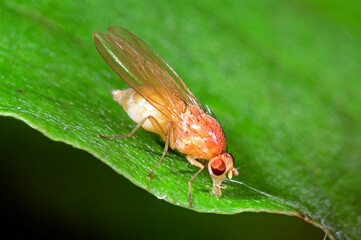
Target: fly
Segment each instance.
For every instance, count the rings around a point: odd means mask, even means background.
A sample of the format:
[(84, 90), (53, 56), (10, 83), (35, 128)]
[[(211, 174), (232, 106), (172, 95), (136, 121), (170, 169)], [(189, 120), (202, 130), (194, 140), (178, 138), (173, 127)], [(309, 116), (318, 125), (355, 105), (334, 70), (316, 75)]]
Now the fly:
[[(231, 179), (233, 174), (238, 176), (238, 172), (234, 165), (234, 157), (226, 151), (226, 139), (220, 124), (202, 108), (199, 102), (183, 81), (164, 59), (157, 54), (149, 45), (127, 30), (121, 27), (108, 27), (108, 33), (97, 31), (93, 33), (94, 42), (100, 54), (111, 67), (130, 87), (129, 89), (112, 91), (114, 100), (118, 102), (133, 121), (137, 123), (136, 127), (128, 134), (109, 136), (98, 135), (99, 137), (111, 139), (116, 138), (131, 137), (142, 127), (147, 130), (158, 134), (165, 142), (164, 153), (148, 176), (149, 179), (164, 158), (169, 147), (185, 154), (187, 161), (200, 169), (188, 180), (190, 208), (192, 206), (191, 183), (203, 169), (207, 168), (213, 183), (212, 194), (218, 197), (222, 195), (221, 189), (226, 187), (222, 184), (227, 175)], [(203, 164), (200, 159), (207, 160)]]

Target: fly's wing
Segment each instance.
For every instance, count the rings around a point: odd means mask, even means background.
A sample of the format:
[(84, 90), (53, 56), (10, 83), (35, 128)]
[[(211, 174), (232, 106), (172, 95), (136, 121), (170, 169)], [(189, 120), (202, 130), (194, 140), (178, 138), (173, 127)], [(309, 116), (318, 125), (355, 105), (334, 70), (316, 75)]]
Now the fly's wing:
[(118, 27), (109, 27), (107, 33), (97, 31), (93, 33), (94, 41), (97, 48), (100, 53), (106, 61), (119, 76), (132, 88), (136, 91), (144, 98), (161, 112), (167, 116), (178, 116), (181, 110), (180, 106), (191, 104), (200, 107), (199, 103), (193, 94), (182, 80), (173, 69), (169, 66), (165, 60), (161, 57), (147, 44), (139, 38), (124, 28)]

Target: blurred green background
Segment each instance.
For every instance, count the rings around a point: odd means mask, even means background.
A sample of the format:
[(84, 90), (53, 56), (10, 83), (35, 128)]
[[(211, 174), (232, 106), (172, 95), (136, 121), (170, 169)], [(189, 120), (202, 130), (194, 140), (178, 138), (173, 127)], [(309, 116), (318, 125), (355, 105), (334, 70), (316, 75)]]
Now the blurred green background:
[[(5, 15), (12, 19), (19, 18), (24, 25), (17, 25), (17, 21), (0, 23), (0, 33), (6, 36), (0, 46), (0, 66), (1, 75), (11, 74), (11, 61), (15, 61), (18, 45), (24, 45), (23, 50), (29, 55), (19, 57), (23, 66), (15, 66), (30, 75), (26, 80), (43, 74), (50, 79), (54, 76), (50, 70), (58, 69), (76, 80), (89, 78), (89, 85), (94, 84), (92, 76), (84, 76), (92, 64), (97, 64), (100, 58), (91, 42), (91, 30), (105, 30), (108, 25), (120, 25), (137, 33), (161, 53), (167, 53), (166, 58), (183, 77), (192, 90), (222, 115), (226, 129), (240, 125), (252, 128), (247, 134), (240, 127), (238, 132), (230, 133), (234, 143), (244, 147), (246, 151), (238, 153), (238, 159), (253, 160), (247, 154), (261, 155), (263, 159), (253, 159), (254, 166), (268, 159), (260, 144), (267, 140), (268, 135), (276, 135), (268, 147), (271, 152), (293, 152), (298, 147), (295, 155), (304, 161), (317, 154), (325, 161), (330, 156), (340, 159), (357, 158), (357, 135), (360, 131), (352, 126), (360, 115), (355, 106), (361, 98), (357, 91), (360, 75), (359, 60), (361, 32), (358, 1), (243, 1), (85, 1), (81, 4), (69, 1), (6, 1), (0, 2), (0, 18)], [(101, 162), (88, 154), (64, 144), (51, 141), (38, 132), (15, 119), (0, 117), (0, 129), (2, 212), (7, 224), (1, 226), (3, 232), (23, 237), (38, 236), (53, 238), (69, 237), (102, 239), (137, 238), (164, 239), (207, 238), (246, 239), (323, 239), (322, 231), (297, 218), (265, 213), (245, 213), (229, 216), (197, 213), (171, 205), (135, 186)], [(350, 227), (347, 212), (347, 205), (342, 205), (344, 211), (327, 213), (327, 209), (338, 210), (338, 202), (357, 205), (354, 201), (360, 199), (355, 187), (346, 188), (341, 183), (334, 188), (351, 197), (332, 195), (332, 202), (328, 202), (327, 196), (316, 197), (323, 192), (303, 193), (322, 201), (322, 211), (317, 212), (317, 203), (307, 199), (300, 201), (297, 186), (290, 181), (284, 186), (290, 193), (287, 197), (319, 216), (327, 216), (330, 222), (339, 223), (334, 213), (344, 216), (340, 225), (334, 224), (334, 228), (355, 229), (358, 223)], [(327, 139), (328, 134), (312, 135), (308, 144), (290, 148), (282, 148), (291, 134), (303, 139), (302, 130), (306, 121), (320, 115), (319, 121), (313, 126), (315, 130), (322, 125), (322, 120), (329, 112), (333, 118), (327, 119), (323, 130), (330, 126), (339, 126), (330, 142), (334, 144), (346, 139), (342, 149), (322, 155), (323, 149), (311, 149), (314, 141)], [(226, 113), (222, 111), (221, 103), (236, 99), (240, 96), (238, 109), (228, 109)], [(227, 89), (236, 86), (242, 91), (227, 94), (222, 100), (214, 98), (225, 85)], [(355, 167), (340, 165), (335, 166), (346, 171), (335, 176), (353, 176), (358, 163), (353, 162)], [(25, 61), (38, 63), (56, 57), (58, 62), (46, 62), (42, 69), (34, 69)], [(328, 160), (320, 163), (327, 171), (314, 171), (316, 177), (323, 174), (335, 174), (334, 169), (329, 170)], [(324, 179), (320, 176), (317, 190), (329, 190), (330, 178)], [(37, 44), (47, 38), (56, 43), (52, 48), (41, 49)], [(198, 87), (208, 80), (208, 74), (218, 81), (207, 89)], [(321, 103), (311, 110), (310, 119), (300, 117), (307, 106), (312, 107), (314, 103)], [(48, 36), (53, 33), (56, 37), (62, 33), (69, 42), (64, 43)], [(288, 157), (272, 155), (269, 163), (284, 164), (279, 159)], [(104, 69), (96, 77), (110, 78), (110, 68)], [(73, 60), (69, 58), (69, 47), (79, 46)], [(39, 32), (45, 30), (46, 34), (37, 37), (32, 34), (32, 23)], [(241, 121), (235, 121), (232, 117), (241, 110), (245, 113)], [(254, 176), (255, 168), (249, 167), (243, 172), (247, 176)], [(305, 171), (319, 166), (316, 161), (300, 170)], [(258, 178), (253, 178), (254, 183), (264, 184)], [(284, 106), (274, 111), (269, 106)], [(264, 136), (255, 131), (269, 131)], [(267, 184), (265, 190), (276, 190)], [(267, 170), (273, 170), (267, 167), (263, 173), (268, 177)], [(257, 143), (258, 135), (263, 139)], [(330, 102), (330, 108), (323, 106)], [(276, 115), (284, 113), (284, 118)], [(250, 100), (244, 104), (243, 99)], [(78, 66), (83, 62), (85, 67)]]

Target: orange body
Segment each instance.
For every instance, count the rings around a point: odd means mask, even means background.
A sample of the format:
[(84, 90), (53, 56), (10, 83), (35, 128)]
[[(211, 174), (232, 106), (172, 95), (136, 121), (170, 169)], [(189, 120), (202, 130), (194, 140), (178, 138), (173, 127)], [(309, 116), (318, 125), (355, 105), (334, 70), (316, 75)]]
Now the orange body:
[(191, 105), (186, 108), (185, 112), (180, 115), (181, 119), (173, 118), (175, 124), (173, 136), (173, 142), (171, 134), (171, 148), (179, 151), (196, 159), (203, 159), (208, 160), (220, 154), (225, 150), (226, 142), (222, 129), (219, 123), (212, 117), (203, 112), (203, 110)]
[(133, 120), (138, 123), (148, 116), (153, 116), (159, 125), (160, 128), (155, 124), (148, 120), (141, 126), (149, 131), (159, 134), (166, 141), (167, 126), (171, 121), (173, 126), (170, 130), (170, 147), (195, 159), (203, 159), (208, 160), (224, 152), (226, 145), (226, 140), (220, 124), (212, 117), (206, 114), (202, 109), (197, 106), (191, 105), (185, 105), (182, 101), (178, 101), (175, 107), (180, 113), (176, 115), (169, 114), (165, 115), (154, 107), (141, 96), (133, 89), (113, 91), (114, 100), (118, 102)]

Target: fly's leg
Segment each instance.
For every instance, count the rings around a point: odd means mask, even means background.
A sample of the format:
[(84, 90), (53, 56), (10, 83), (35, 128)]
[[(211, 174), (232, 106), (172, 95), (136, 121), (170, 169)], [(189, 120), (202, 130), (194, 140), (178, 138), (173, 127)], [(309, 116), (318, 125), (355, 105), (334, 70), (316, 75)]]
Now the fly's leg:
[(166, 141), (162, 157), (160, 159), (157, 163), (156, 165), (150, 173), (149, 172), (148, 179), (152, 178), (151, 177), (151, 176), (159, 165), (165, 156), (167, 152), (169, 147), (170, 137), (171, 132), (172, 122), (169, 122), (167, 126), (167, 130)]
[(189, 179), (188, 183), (189, 189), (189, 196), (190, 208), (192, 208), (192, 204), (191, 189), (191, 182), (197, 177), (200, 172), (204, 169), (205, 165), (198, 161), (196, 159), (189, 156), (186, 156), (186, 158), (191, 164), (196, 166), (200, 168), (193, 177)]
[(114, 136), (104, 136), (100, 134), (98, 134), (99, 137), (107, 139), (111, 139), (127, 137), (132, 137), (139, 129), (144, 124), (146, 120), (148, 120), (152, 123), (153, 127), (158, 129), (159, 131), (160, 136), (164, 139), (166, 139), (166, 141), (162, 157), (160, 159), (154, 168), (150, 173), (147, 178), (150, 179), (152, 175), (161, 162), (165, 156), (167, 152), (169, 147), (172, 122), (169, 122), (167, 126), (167, 133), (164, 132), (159, 123), (154, 117), (150, 115), (142, 120), (137, 125), (129, 134), (125, 134)]
[(163, 134), (164, 132), (160, 126), (160, 125), (156, 119), (152, 116), (151, 115), (145, 118), (137, 124), (135, 128), (128, 134), (125, 134), (113, 136), (106, 136), (99, 134), (98, 133), (98, 137), (104, 138), (107, 139), (111, 139), (127, 137), (132, 137), (142, 126), (145, 122), (145, 121), (149, 119), (155, 128), (159, 128)]

